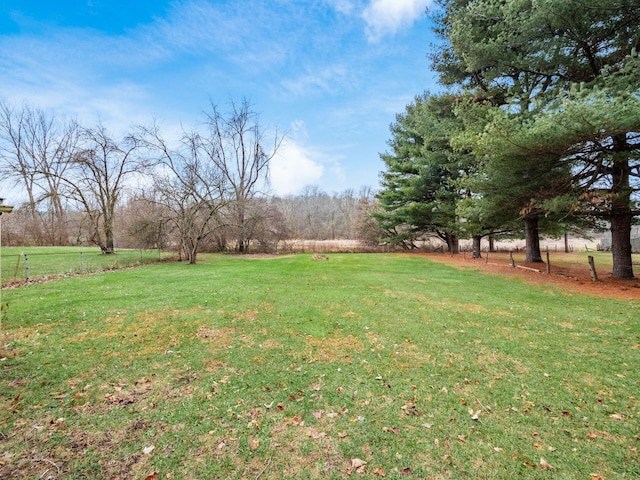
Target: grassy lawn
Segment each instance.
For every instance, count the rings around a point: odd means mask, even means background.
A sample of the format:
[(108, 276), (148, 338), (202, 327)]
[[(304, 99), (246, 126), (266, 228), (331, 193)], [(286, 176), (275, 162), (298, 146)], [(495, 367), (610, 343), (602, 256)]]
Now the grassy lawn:
[(263, 259), (203, 255), (198, 265), (166, 263), (87, 276), (76, 276), (2, 292), (7, 305), (2, 325), (0, 396), (0, 478), (130, 479), (297, 478), (368, 478), (615, 479), (640, 477), (639, 443), (640, 353), (640, 303), (571, 295), (473, 271), (456, 269), (408, 255), (336, 254), (321, 262), (308, 255)]

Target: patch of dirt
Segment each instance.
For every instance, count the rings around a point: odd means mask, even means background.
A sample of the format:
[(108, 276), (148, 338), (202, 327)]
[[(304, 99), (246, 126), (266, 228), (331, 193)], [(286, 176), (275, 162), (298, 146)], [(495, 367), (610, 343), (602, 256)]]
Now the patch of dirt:
[(359, 352), (364, 349), (364, 345), (360, 339), (352, 335), (348, 335), (344, 337), (329, 337), (321, 338), (309, 337), (305, 339), (306, 347), (310, 353), (311, 357), (314, 361), (329, 362), (342, 362), (351, 363), (351, 352)]
[[(420, 253), (415, 255), (425, 256), (431, 260), (449, 265), (459, 269), (471, 268), (484, 273), (506, 277), (516, 277), (531, 285), (550, 287), (563, 293), (576, 293), (623, 300), (640, 300), (640, 278), (626, 280), (616, 279), (611, 276), (611, 272), (598, 272), (598, 281), (593, 283), (587, 264), (556, 265), (552, 264), (550, 274), (546, 274), (546, 264), (524, 264), (515, 268), (510, 266), (507, 254), (492, 254), (488, 263), (483, 259), (473, 259), (462, 254), (454, 255), (435, 253)], [(541, 270), (539, 272), (530, 269)]]

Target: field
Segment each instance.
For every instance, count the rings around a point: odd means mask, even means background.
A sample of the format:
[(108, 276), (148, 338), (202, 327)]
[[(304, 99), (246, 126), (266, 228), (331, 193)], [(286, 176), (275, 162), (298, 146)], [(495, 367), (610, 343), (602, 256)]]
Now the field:
[(172, 257), (172, 253), (156, 250), (118, 249), (115, 254), (111, 255), (102, 254), (99, 248), (79, 247), (2, 247), (1, 277), (3, 285), (21, 283), (28, 280), (37, 281), (63, 275), (72, 275), (120, 268), (131, 266), (157, 262)]
[[(454, 265), (443, 264), (448, 258), (395, 254), (331, 254), (326, 258), (310, 255), (252, 258), (204, 254), (198, 264), (164, 263), (82, 276), (72, 276), (3, 291), (4, 304), (0, 351), (0, 478), (53, 479), (355, 478), (630, 479), (640, 476), (639, 431), (640, 300), (632, 283), (625, 284), (629, 298), (608, 298), (561, 287), (582, 281), (457, 259)], [(499, 270), (500, 275), (488, 275), (482, 268)]]

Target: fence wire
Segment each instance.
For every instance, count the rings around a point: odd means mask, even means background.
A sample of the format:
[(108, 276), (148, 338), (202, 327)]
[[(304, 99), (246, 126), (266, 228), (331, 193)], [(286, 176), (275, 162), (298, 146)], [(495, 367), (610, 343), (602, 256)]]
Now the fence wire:
[(155, 263), (171, 257), (171, 253), (159, 250), (117, 250), (114, 254), (108, 255), (93, 250), (69, 252), (30, 252), (26, 251), (22, 253), (2, 253), (1, 264), (1, 277), (2, 285), (18, 284), (57, 276), (72, 275), (122, 268), (131, 266)]

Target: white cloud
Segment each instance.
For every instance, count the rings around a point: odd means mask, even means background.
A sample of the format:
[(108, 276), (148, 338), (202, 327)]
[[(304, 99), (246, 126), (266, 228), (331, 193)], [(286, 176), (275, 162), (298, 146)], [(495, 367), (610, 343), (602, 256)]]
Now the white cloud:
[(350, 0), (325, 0), (330, 6), (340, 13), (347, 15), (351, 14), (354, 11), (355, 7), (354, 3)]
[(432, 0), (371, 0), (371, 2), (365, 9), (363, 13), (363, 17), (366, 23), (366, 31), (369, 41), (376, 41), (388, 34), (393, 35), (400, 29), (404, 27), (410, 27), (425, 11), (427, 6), (432, 3)]
[(342, 65), (330, 65), (332, 66), (308, 69), (308, 72), (295, 78), (287, 78), (281, 81), (287, 96), (300, 97), (305, 97), (320, 94), (328, 94), (333, 95), (350, 89), (352, 81), (347, 68)]
[(307, 185), (319, 183), (318, 182), (322, 176), (324, 170), (323, 166), (312, 159), (310, 153), (300, 146), (296, 144), (291, 140), (287, 140), (280, 148), (277, 154), (273, 159), (270, 166), (270, 183), (275, 194), (282, 195), (294, 194)]

